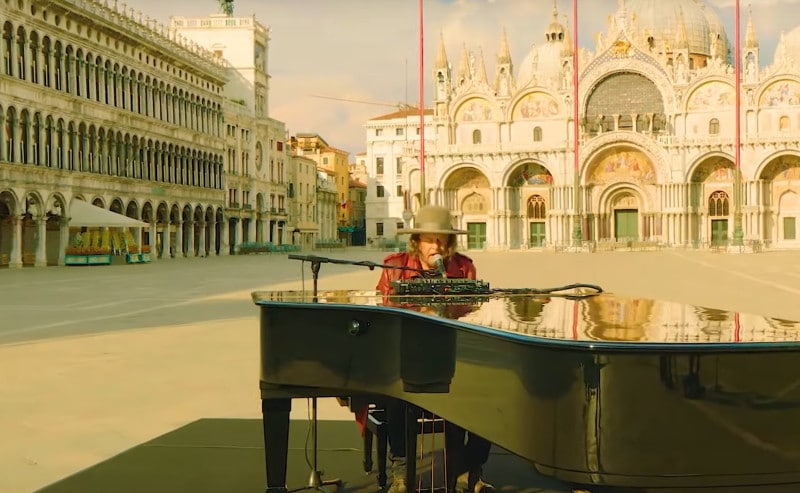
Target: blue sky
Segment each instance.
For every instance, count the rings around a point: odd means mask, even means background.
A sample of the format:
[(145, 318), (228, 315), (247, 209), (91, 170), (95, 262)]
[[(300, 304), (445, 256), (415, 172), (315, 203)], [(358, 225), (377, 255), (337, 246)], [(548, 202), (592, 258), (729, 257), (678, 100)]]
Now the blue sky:
[[(269, 68), (271, 74), (270, 115), (285, 122), (290, 133), (317, 132), (331, 144), (354, 154), (364, 150), (365, 134), (363, 124), (369, 118), (394, 111), (390, 104), (404, 102), (415, 104), (418, 98), (418, 0), (234, 0), (234, 16), (255, 16), (258, 21), (271, 28)], [(429, 78), (440, 34), (444, 37), (450, 63), (456, 68), (463, 43), (471, 50), (483, 50), (490, 77), (503, 28), (507, 30), (513, 63), (520, 64), (532, 44), (544, 43), (544, 29), (551, 20), (552, 0), (424, 0), (425, 76)], [(752, 0), (763, 65), (770, 63), (781, 31), (789, 31), (800, 25), (800, 0)], [(202, 17), (220, 11), (217, 0), (127, 0), (127, 6), (166, 23), (171, 16)], [(606, 17), (617, 9), (619, 0), (581, 0), (578, 27), (580, 45), (593, 49), (595, 33), (606, 30)], [(729, 39), (733, 40), (735, 0), (708, 0), (718, 11), (725, 24)], [(571, 18), (572, 0), (557, 0), (562, 23)], [(314, 94), (346, 99), (385, 102), (387, 106), (314, 98)], [(742, 34), (749, 3), (741, 0)], [(427, 101), (432, 88), (425, 86)]]

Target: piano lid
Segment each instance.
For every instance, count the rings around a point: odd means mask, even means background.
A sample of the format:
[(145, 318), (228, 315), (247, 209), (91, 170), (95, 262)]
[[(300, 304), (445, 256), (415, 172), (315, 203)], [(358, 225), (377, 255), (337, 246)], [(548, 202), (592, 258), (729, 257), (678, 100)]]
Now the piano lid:
[(307, 305), (311, 308), (317, 304), (370, 307), (382, 310), (412, 310), (427, 316), (458, 321), (458, 325), (522, 340), (545, 339), (604, 343), (637, 344), (731, 344), (766, 344), (800, 349), (800, 323), (758, 315), (741, 313), (667, 301), (623, 297), (607, 293), (580, 299), (571, 299), (530, 294), (494, 293), (489, 295), (443, 296), (426, 296), (423, 301), (417, 296), (398, 296), (386, 297), (375, 291), (328, 290), (319, 292), (315, 303), (312, 292), (304, 291), (264, 291), (252, 293), (253, 301), (262, 307)]

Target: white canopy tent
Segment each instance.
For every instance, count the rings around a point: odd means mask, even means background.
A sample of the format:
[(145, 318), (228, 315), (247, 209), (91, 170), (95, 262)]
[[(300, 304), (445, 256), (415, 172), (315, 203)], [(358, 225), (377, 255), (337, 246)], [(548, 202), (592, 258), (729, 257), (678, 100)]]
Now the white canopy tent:
[(149, 227), (149, 224), (93, 205), (80, 200), (73, 200), (70, 206), (68, 214), (70, 227)]

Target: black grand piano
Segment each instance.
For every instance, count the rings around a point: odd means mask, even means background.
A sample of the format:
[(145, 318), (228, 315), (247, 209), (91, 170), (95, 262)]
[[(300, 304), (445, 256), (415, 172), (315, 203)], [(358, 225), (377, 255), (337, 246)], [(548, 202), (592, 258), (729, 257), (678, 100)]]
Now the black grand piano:
[(294, 291), (252, 293), (260, 312), (261, 350), (260, 380), (267, 464), (267, 492), (286, 492), (286, 453), (290, 398), (374, 394), (397, 397), (466, 428), (526, 460), (540, 473), (576, 484), (646, 488), (721, 487), (747, 486), (758, 492), (760, 486), (797, 483), (800, 492), (800, 323), (668, 302), (625, 298), (609, 294), (575, 299), (509, 292), (459, 296), (383, 296), (376, 292), (339, 290), (315, 293)]

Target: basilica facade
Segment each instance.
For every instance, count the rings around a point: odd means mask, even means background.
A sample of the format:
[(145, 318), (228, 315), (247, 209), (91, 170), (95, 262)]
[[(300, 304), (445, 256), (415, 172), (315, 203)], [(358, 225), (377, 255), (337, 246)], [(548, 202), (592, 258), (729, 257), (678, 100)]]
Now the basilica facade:
[[(593, 48), (574, 53), (570, 29), (560, 22), (556, 6), (542, 42), (533, 46), (519, 65), (513, 63), (504, 32), (490, 78), (482, 53), (463, 49), (457, 64), (451, 64), (441, 40), (434, 70), (433, 109), (425, 119), (424, 181), (420, 179), (419, 139), (389, 146), (375, 132), (385, 135), (386, 117), (367, 122), (368, 164), (398, 161), (397, 195), (386, 199), (380, 217), (369, 219), (370, 202), (377, 203), (377, 187), (387, 188), (375, 172), (368, 193), (368, 237), (377, 235), (375, 222), (401, 227), (421, 201), (446, 205), (457, 215), (457, 226), (468, 231), (465, 248), (510, 249), (544, 248), (571, 245), (629, 245), (636, 242), (662, 246), (702, 248), (733, 243), (737, 236), (744, 244), (773, 248), (800, 248), (797, 223), (800, 213), (800, 51), (796, 33), (782, 34), (771, 64), (764, 64), (750, 12), (740, 51), (740, 81), (736, 80), (734, 47), (713, 7), (699, 0), (648, 1), (626, 0), (608, 16), (607, 31), (596, 36)], [(738, 153), (736, 108), (740, 109)], [(407, 116), (394, 122), (399, 128), (407, 124)], [(391, 157), (380, 154), (391, 148)]]

